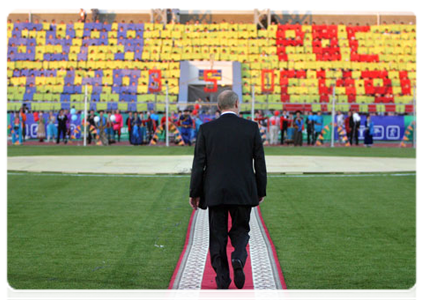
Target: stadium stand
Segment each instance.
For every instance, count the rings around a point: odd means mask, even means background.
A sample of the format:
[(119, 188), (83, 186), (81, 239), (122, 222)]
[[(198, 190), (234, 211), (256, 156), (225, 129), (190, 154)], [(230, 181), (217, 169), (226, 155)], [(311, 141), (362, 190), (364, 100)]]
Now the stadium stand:
[[(49, 110), (69, 107), (70, 103), (77, 109), (82, 109), (86, 84), (91, 109), (145, 110), (147, 102), (155, 100), (160, 102), (165, 100), (165, 81), (169, 86), (169, 100), (174, 103), (178, 102), (180, 69), (179, 62), (185, 60), (239, 61), (242, 65), (243, 103), (251, 102), (254, 87), (255, 99), (257, 103), (269, 102), (269, 108), (293, 110), (330, 111), (332, 92), (336, 95), (338, 110), (347, 111), (351, 107), (362, 112), (380, 112), (411, 113), (416, 79), (416, 25), (388, 24), (366, 26), (340, 25), (272, 24), (266, 29), (258, 30), (256, 24), (222, 22), (218, 24), (171, 24), (99, 22), (92, 23), (72, 22), (8, 22), (7, 26), (8, 48), (7, 59), (8, 109), (13, 110), (17, 103), (25, 103), (33, 110)], [(262, 89), (262, 70), (274, 76), (274, 91), (270, 94)], [(157, 87), (157, 80), (161, 80), (161, 87), (156, 96), (148, 87)], [(157, 79), (153, 70), (161, 70), (161, 79)]]

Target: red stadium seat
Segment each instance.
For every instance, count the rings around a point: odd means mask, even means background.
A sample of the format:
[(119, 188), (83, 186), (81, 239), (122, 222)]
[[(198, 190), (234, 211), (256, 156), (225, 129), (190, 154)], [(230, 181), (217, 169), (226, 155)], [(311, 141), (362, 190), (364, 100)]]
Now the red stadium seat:
[(326, 72), (323, 70), (318, 70), (317, 72), (316, 70), (316, 75), (318, 79), (325, 79), (326, 77)]
[(400, 80), (403, 80), (408, 79), (408, 72), (406, 71), (400, 71), (399, 74)]
[(323, 112), (327, 112), (328, 110), (327, 104), (321, 104), (321, 111)]
[(285, 93), (286, 94), (281, 94), (281, 102), (288, 102), (290, 101), (290, 97), (289, 94)]
[(408, 113), (413, 113), (414, 111), (414, 106), (412, 105), (405, 105), (405, 112)]
[(394, 104), (385, 104), (385, 112), (396, 112), (396, 105)]
[(369, 104), (368, 107), (368, 112), (371, 113), (376, 113), (377, 111), (376, 104)]
[(320, 97), (320, 102), (323, 103), (328, 103), (330, 99), (329, 100), (329, 95), (327, 94), (321, 94)]
[(286, 111), (294, 112), (300, 110), (301, 112), (304, 108), (305, 107), (301, 104), (284, 104), (284, 109), (288, 110)]
[(350, 106), (351, 110), (359, 111), (359, 109), (360, 105), (358, 104), (353, 104)]

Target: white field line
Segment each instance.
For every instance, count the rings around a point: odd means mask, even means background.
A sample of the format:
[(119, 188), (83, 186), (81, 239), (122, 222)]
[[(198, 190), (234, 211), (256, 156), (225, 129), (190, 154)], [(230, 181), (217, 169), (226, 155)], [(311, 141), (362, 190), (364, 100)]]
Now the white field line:
[[(117, 178), (115, 177), (132, 178), (189, 178), (191, 175), (164, 174), (106, 174), (72, 173), (53, 173), (19, 172), (8, 172), (7, 175), (18, 176), (26, 175), (35, 176), (58, 176), (81, 177), (110, 177)], [(271, 178), (308, 178), (331, 177), (389, 177), (416, 176), (416, 173), (371, 173), (369, 174), (270, 174), (266, 177)]]

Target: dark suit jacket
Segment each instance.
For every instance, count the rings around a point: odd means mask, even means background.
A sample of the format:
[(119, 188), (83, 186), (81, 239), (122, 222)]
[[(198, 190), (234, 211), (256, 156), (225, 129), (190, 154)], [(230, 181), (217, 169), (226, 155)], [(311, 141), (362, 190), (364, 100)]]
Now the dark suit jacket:
[(200, 197), (200, 208), (222, 205), (238, 205), (257, 206), (260, 198), (266, 196), (267, 175), (262, 140), (257, 123), (241, 118), (234, 114), (228, 113), (213, 121), (201, 125), (198, 133), (191, 175), (190, 192), (190, 197)]

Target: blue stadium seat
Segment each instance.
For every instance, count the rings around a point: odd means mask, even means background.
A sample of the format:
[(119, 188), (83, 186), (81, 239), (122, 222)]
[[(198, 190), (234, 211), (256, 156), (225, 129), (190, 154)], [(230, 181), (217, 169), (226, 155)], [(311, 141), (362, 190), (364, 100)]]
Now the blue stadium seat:
[(82, 94), (82, 86), (80, 85), (75, 85), (74, 88), (74, 93), (77, 94)]
[(32, 101), (33, 99), (33, 93), (29, 93), (27, 92), (24, 94), (23, 101)]
[(34, 94), (36, 91), (36, 87), (34, 86), (35, 87), (31, 87), (27, 86), (26, 89), (25, 94), (30, 93), (30, 94)]
[(142, 23), (140, 24), (135, 24), (135, 25), (134, 27), (137, 32), (140, 31), (144, 31), (144, 24)]
[(112, 89), (112, 93), (120, 94), (120, 91), (121, 87), (119, 86), (113, 86)]
[(98, 86), (93, 86), (92, 91), (93, 94), (101, 94), (102, 90), (102, 86), (100, 85)]
[(53, 55), (49, 53), (44, 53), (44, 61), (51, 61), (51, 57)]
[(137, 95), (131, 94), (132, 95), (128, 95), (128, 102), (137, 102)]
[(137, 104), (135, 103), (128, 103), (128, 111), (137, 111)]
[(87, 59), (88, 53), (84, 52), (86, 53), (78, 53), (77, 56), (77, 60), (80, 61), (86, 61)]
[(56, 30), (49, 30), (51, 31), (46, 31), (46, 39), (51, 39), (55, 37), (56, 37)]
[(125, 48), (125, 52), (134, 52), (135, 50), (135, 46), (133, 45), (126, 45)]
[(107, 109), (110, 110), (114, 110), (118, 109), (118, 103), (114, 102), (108, 102), (107, 105)]
[(119, 96), (119, 101), (122, 101), (129, 102), (129, 98), (130, 100), (129, 96), (131, 96), (125, 93), (121, 93)]
[(70, 103), (68, 102), (62, 102), (61, 105), (61, 109), (65, 109), (70, 110)]
[(66, 94), (73, 94), (74, 92), (74, 87), (73, 85), (67, 86), (69, 85), (65, 85), (63, 89), (63, 93)]
[(32, 44), (36, 45), (36, 39), (34, 38), (30, 38), (26, 39), (26, 45), (29, 46)]
[(27, 76), (26, 81), (26, 85), (30, 85), (31, 84), (35, 85), (35, 77)]
[(61, 94), (60, 97), (60, 101), (63, 102), (70, 102), (70, 96), (72, 95), (68, 94)]
[(103, 30), (104, 28), (107, 32), (111, 31), (111, 29), (112, 25), (110, 24), (103, 24)]
[(84, 24), (84, 31), (88, 30), (90, 31), (94, 29), (94, 27), (95, 23), (88, 22)]
[(135, 94), (137, 93), (137, 86), (136, 86), (131, 85), (127, 87), (128, 89), (128, 93)]
[(99, 102), (100, 100), (100, 94), (93, 94), (95, 93), (91, 94), (91, 101)]

